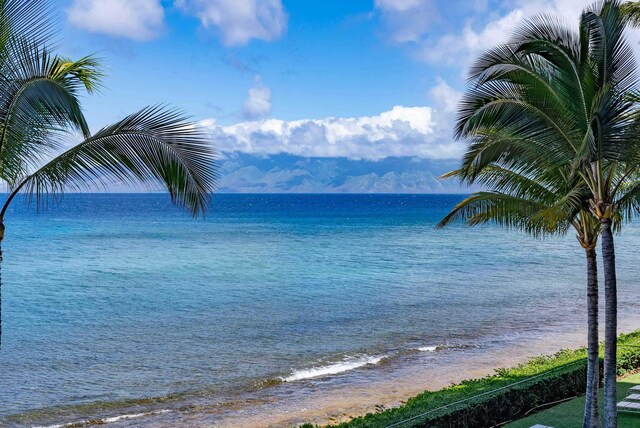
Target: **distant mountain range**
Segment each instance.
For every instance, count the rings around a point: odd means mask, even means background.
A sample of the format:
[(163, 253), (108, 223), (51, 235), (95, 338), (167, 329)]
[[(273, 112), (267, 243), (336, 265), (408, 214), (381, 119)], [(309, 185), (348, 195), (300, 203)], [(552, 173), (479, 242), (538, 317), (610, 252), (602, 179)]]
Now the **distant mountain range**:
[(470, 189), (460, 186), (457, 180), (442, 180), (437, 177), (459, 166), (459, 160), (442, 160), (438, 161), (409, 157), (386, 158), (378, 161), (352, 160), (345, 158), (308, 158), (282, 154), (262, 157), (237, 152), (222, 154), (219, 161), (219, 192), (226, 193), (467, 193)]

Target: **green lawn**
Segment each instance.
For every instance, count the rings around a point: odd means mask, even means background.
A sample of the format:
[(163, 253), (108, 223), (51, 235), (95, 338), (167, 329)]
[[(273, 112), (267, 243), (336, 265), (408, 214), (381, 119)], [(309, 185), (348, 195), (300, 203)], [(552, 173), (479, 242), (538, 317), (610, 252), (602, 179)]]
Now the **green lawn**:
[[(551, 426), (558, 428), (581, 428), (583, 415), (585, 398), (581, 397), (558, 405), (507, 425), (510, 428), (528, 428), (535, 424), (539, 424)], [(626, 395), (628, 388), (632, 386), (640, 383), (640, 373), (623, 378), (618, 381), (618, 401), (621, 401)], [(640, 427), (640, 414), (619, 413), (619, 428), (636, 428)], [(602, 390), (600, 396), (600, 404), (602, 404)]]

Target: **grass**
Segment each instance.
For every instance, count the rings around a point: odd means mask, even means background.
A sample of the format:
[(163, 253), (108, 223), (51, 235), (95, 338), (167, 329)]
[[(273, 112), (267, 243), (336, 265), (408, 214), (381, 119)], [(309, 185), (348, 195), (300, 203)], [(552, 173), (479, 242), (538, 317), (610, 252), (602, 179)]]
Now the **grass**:
[[(465, 381), (438, 391), (427, 391), (410, 399), (403, 405), (377, 413), (370, 413), (331, 427), (336, 428), (381, 428), (412, 419), (406, 426), (450, 426), (464, 420), (467, 426), (494, 425), (522, 415), (532, 407), (564, 398), (576, 396), (584, 387), (586, 368), (586, 349), (560, 351), (554, 355), (534, 358), (516, 367), (498, 369), (495, 374), (479, 379)], [(581, 427), (583, 399), (576, 399), (514, 423), (514, 427), (526, 427), (545, 422), (556, 427)], [(621, 335), (618, 340), (618, 376), (623, 376), (640, 368), (640, 330)], [(640, 427), (640, 416), (622, 416), (620, 427), (630, 426)], [(635, 376), (621, 379), (619, 391), (623, 399), (630, 382), (640, 382)], [(303, 424), (303, 428), (314, 428), (313, 424)]]
[[(423, 426), (436, 420), (456, 409), (477, 407), (479, 403), (493, 402), (493, 398), (484, 396), (520, 381), (525, 381), (533, 376), (542, 375), (543, 379), (536, 385), (529, 385), (524, 388), (524, 395), (547, 395), (545, 390), (537, 390), (540, 388), (548, 389), (548, 383), (561, 381), (563, 375), (578, 379), (583, 379), (584, 375), (579, 373), (586, 368), (586, 352), (582, 349), (577, 350), (563, 350), (551, 356), (539, 356), (515, 367), (497, 369), (495, 374), (479, 379), (467, 380), (455, 385), (436, 391), (426, 391), (408, 400), (404, 405), (377, 413), (371, 413), (337, 425), (336, 428), (382, 428), (426, 412), (435, 411), (428, 419), (421, 418), (408, 426)], [(468, 399), (472, 401), (450, 408), (443, 408), (442, 406)], [(309, 428), (313, 425), (303, 425), (303, 428)], [(481, 397), (478, 402), (477, 396)]]
[[(556, 427), (569, 428), (581, 428), (585, 401), (585, 397), (583, 396), (561, 404), (506, 425), (509, 428), (528, 428), (535, 424), (539, 424)], [(619, 380), (617, 384), (618, 388), (617, 392), (618, 402), (622, 400), (627, 394), (627, 390), (632, 386), (640, 383), (640, 373), (627, 376)], [(640, 427), (640, 414), (623, 413), (619, 413), (619, 428), (635, 428)], [(601, 416), (602, 414), (602, 389), (600, 394)]]

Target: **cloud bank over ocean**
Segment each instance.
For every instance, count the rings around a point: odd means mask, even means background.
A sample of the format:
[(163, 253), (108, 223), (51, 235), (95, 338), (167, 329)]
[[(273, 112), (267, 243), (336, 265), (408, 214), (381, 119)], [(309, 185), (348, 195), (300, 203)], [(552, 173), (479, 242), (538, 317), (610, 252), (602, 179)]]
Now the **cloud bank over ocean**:
[(286, 154), (309, 157), (342, 157), (355, 160), (379, 160), (389, 157), (400, 157), (407, 156), (425, 159), (454, 159), (460, 156), (463, 146), (451, 140), (449, 123), (440, 117), (437, 111), (430, 107), (410, 107), (396, 106), (389, 110), (374, 116), (368, 116), (347, 118), (335, 117), (289, 121), (271, 119), (243, 122), (228, 126), (219, 126), (213, 118), (199, 123), (206, 128), (212, 140), (216, 141), (218, 150), (225, 152), (239, 152), (258, 155)]

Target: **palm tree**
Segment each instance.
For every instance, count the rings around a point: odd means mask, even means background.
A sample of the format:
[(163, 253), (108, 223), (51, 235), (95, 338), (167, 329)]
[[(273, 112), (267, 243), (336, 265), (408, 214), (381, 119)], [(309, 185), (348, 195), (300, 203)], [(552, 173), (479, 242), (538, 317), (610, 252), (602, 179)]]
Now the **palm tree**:
[[(462, 169), (466, 182), (476, 182), (487, 167), (500, 166), (530, 179), (545, 171), (561, 169), (581, 178), (589, 190), (590, 210), (597, 220), (601, 231), (605, 278), (605, 426), (614, 428), (617, 423), (615, 396), (616, 369), (616, 289), (612, 226), (625, 210), (632, 211), (637, 208), (635, 198), (638, 189), (630, 178), (637, 176), (636, 126), (637, 104), (629, 97), (638, 87), (634, 57), (624, 38), (625, 18), (621, 15), (618, 0), (608, 0), (582, 13), (578, 33), (574, 32), (552, 17), (546, 15), (527, 21), (517, 29), (510, 43), (493, 49), (481, 56), (471, 70), (469, 86), (460, 106), (455, 137), (468, 141), (468, 150), (464, 156)], [(570, 191), (562, 200), (557, 219), (567, 219), (579, 209), (584, 210), (581, 194)], [(587, 417), (587, 427), (598, 423)]]
[[(81, 91), (93, 92), (99, 87), (102, 74), (96, 59), (89, 57), (74, 61), (52, 54), (47, 47), (55, 33), (47, 18), (52, 9), (43, 0), (0, 0), (0, 180), (5, 181), (10, 193), (0, 212), (0, 267), (2, 259), (1, 245), (5, 232), (5, 217), (7, 209), (17, 194), (24, 193), (28, 201), (42, 202), (49, 198), (58, 199), (66, 189), (81, 189), (107, 185), (115, 181), (130, 183), (160, 183), (167, 188), (173, 202), (197, 215), (207, 210), (215, 183), (212, 151), (201, 129), (176, 110), (163, 106), (147, 107), (91, 135), (78, 101)], [(64, 142), (79, 132), (83, 141), (70, 148)], [(1, 303), (0, 299), (0, 335), (1, 331)]]
[(580, 161), (582, 174), (592, 193), (591, 209), (601, 225), (603, 267), (605, 284), (605, 352), (604, 373), (605, 427), (610, 428), (617, 427), (616, 385), (617, 341), (617, 287), (613, 227), (614, 218), (620, 214), (629, 198), (635, 199), (633, 192), (634, 183), (629, 183), (629, 177), (636, 177), (638, 170), (637, 121), (638, 105), (629, 95), (637, 92), (638, 85), (637, 68), (632, 51), (625, 38), (625, 32), (628, 22), (627, 16), (621, 10), (619, 1), (611, 0), (586, 11), (582, 14), (581, 29), (592, 53), (591, 60), (596, 71), (594, 83), (598, 90), (591, 106), (592, 112), (591, 119)]
[[(477, 192), (461, 201), (438, 225), (438, 229), (460, 219), (471, 226), (492, 222), (507, 228), (521, 230), (531, 234), (536, 237), (563, 234), (571, 227), (575, 228), (577, 240), (586, 252), (587, 269), (588, 347), (585, 414), (583, 426), (588, 427), (600, 427), (598, 401), (599, 375), (598, 304), (598, 285), (596, 251), (599, 226), (589, 209), (589, 192), (583, 182), (569, 171), (556, 168), (545, 171), (538, 171), (528, 176), (495, 163), (482, 169), (476, 173), (473, 181), (492, 190)], [(464, 181), (470, 180), (470, 172), (468, 167), (445, 174), (443, 178), (457, 177)], [(572, 206), (566, 202), (574, 199), (581, 201), (579, 205)]]

